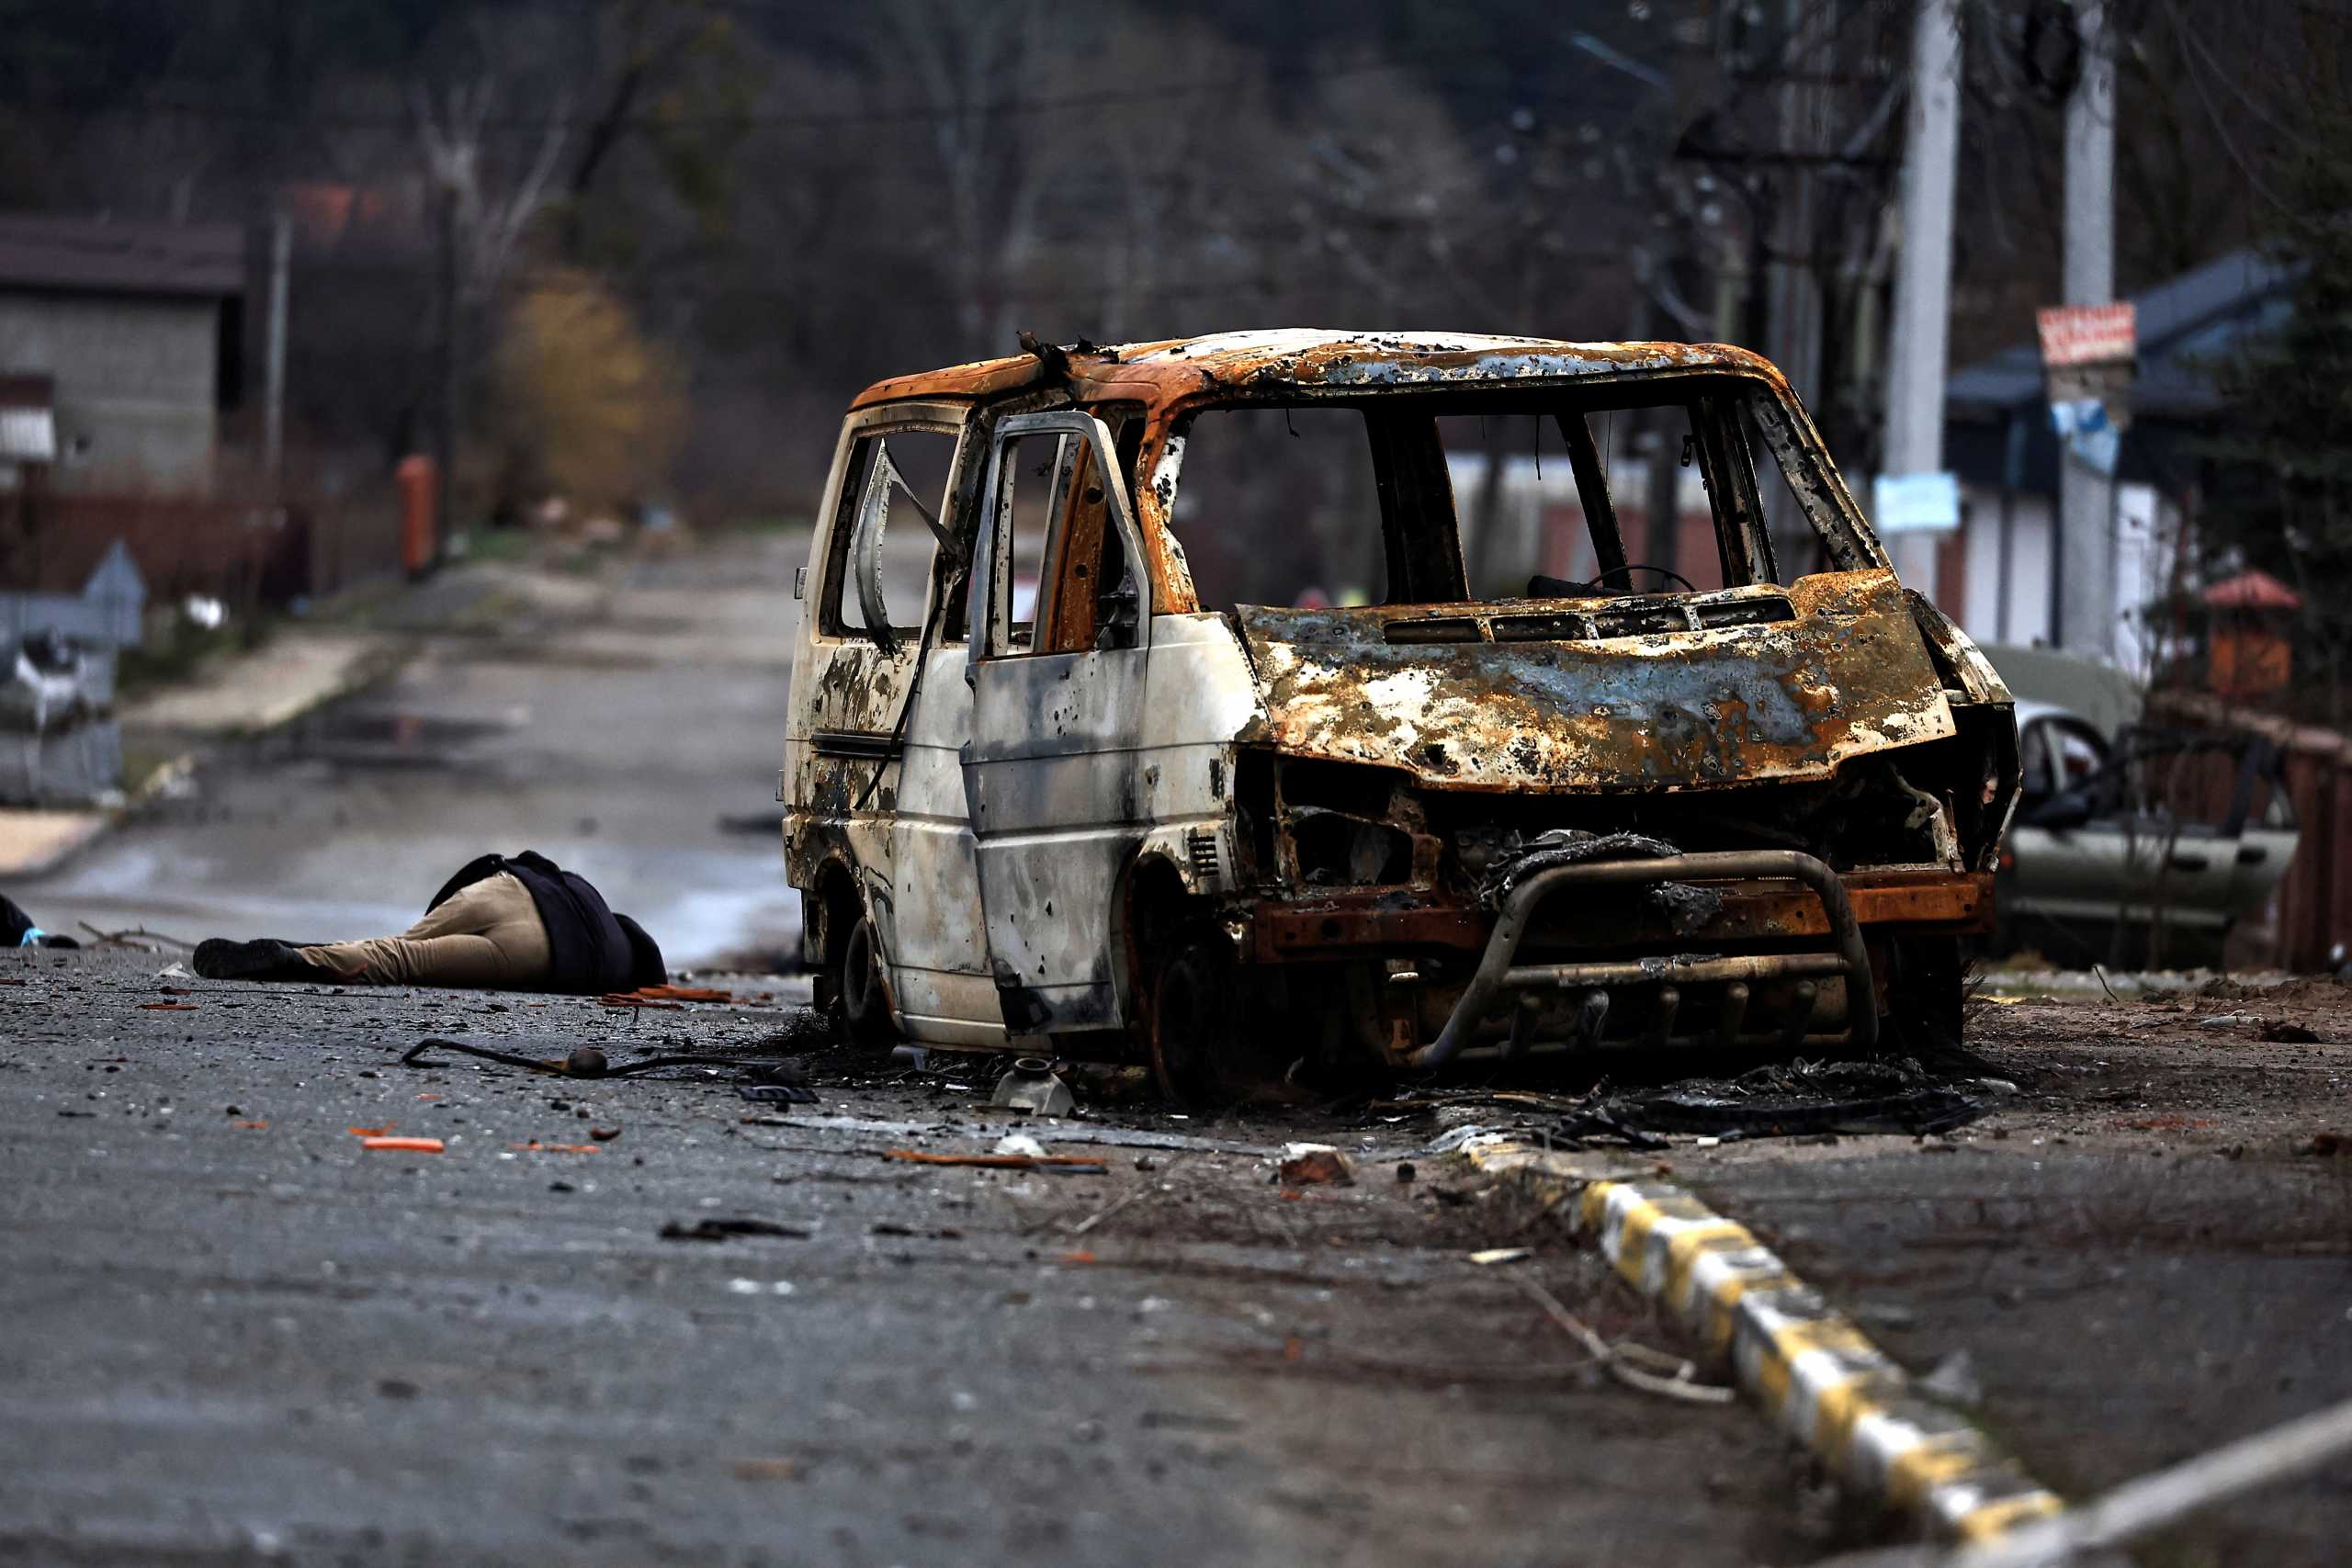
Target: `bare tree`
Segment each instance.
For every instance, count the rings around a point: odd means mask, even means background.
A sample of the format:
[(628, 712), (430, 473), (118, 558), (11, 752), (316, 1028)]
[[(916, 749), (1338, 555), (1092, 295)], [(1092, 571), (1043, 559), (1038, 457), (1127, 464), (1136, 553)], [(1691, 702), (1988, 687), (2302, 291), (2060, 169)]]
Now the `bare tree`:
[(1047, 58), (1046, 13), (1035, 6), (964, 5), (949, 0), (892, 0), (879, 8), (881, 29), (870, 62), (891, 97), (910, 98), (921, 109), (943, 186), (944, 252), (959, 336), (969, 353), (1003, 352), (1015, 329), (1005, 295), (1006, 278), (1032, 245), (1041, 185), (1039, 162), (1028, 155), (1014, 99), (1040, 89)]

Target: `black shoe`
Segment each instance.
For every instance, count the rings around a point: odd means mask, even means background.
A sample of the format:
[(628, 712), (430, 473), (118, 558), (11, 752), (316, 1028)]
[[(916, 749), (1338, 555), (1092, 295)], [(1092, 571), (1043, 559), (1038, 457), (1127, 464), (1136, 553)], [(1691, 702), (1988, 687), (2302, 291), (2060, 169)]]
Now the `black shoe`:
[(224, 939), (209, 939), (198, 945), (190, 964), (197, 976), (209, 979), (289, 980), (313, 978), (323, 973), (302, 958), (300, 947), (275, 939), (259, 939), (242, 942)]

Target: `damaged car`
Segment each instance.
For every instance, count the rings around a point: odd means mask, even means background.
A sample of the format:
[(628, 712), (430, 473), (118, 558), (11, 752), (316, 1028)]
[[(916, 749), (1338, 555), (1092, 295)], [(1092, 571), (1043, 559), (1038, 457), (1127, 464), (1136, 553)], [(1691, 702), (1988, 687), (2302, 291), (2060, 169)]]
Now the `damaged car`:
[[(1025, 343), (1023, 355), (881, 382), (856, 398), (842, 432), (806, 570), (780, 783), (785, 856), (822, 997), (854, 1039), (1146, 1062), (1170, 1095), (1210, 1101), (1302, 1070), (1340, 1076), (1613, 1049), (1869, 1053), (1895, 1033), (1957, 1034), (1963, 942), (1990, 927), (1995, 861), (2019, 779), (2010, 695), (1973, 643), (1896, 577), (1796, 398), (1768, 361), (1731, 346), (1274, 331), (1113, 347)], [(1506, 432), (1574, 498), (1545, 512), (1536, 555), (1510, 561), (1448, 456)], [(1629, 527), (1642, 486), (1627, 433), (1639, 427), (1687, 487), (1702, 547), (1648, 562), (1633, 553), (1661, 535)]]
[(2301, 835), (2279, 749), (2263, 736), (2245, 731), (2185, 731), (2142, 724), (2125, 725), (2111, 742), (2090, 720), (2052, 705), (2019, 700), (2021, 799), (1996, 878), (1999, 919), (1991, 947), (2000, 953), (2031, 950), (2064, 964), (2132, 968), (2222, 964), (2231, 933), (2267, 904), (2291, 865)]

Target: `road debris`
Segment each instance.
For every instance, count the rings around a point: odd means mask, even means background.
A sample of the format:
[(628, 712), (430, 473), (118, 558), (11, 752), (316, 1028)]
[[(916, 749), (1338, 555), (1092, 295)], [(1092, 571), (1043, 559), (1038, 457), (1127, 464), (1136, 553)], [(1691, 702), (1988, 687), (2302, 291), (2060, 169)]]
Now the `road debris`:
[[(423, 1069), (440, 1068), (450, 1064), (429, 1059), (429, 1052), (450, 1051), (537, 1073), (579, 1078), (602, 1079), (627, 1077), (673, 1066), (711, 1066), (750, 1070), (766, 1080), (763, 1087), (797, 1090), (806, 1066), (797, 1061), (695, 1054), (666, 1054), (615, 1064), (595, 1047), (577, 1047), (561, 1058), (533, 1057), (481, 1045), (435, 1037), (423, 1040), (401, 1057), (401, 1066)], [(816, 1095), (806, 1092), (781, 1092), (774, 1094), (747, 1094), (745, 1098), (797, 1103), (815, 1103)]]
[(1108, 1166), (1099, 1159), (1080, 1156), (975, 1154), (944, 1154), (904, 1148), (884, 1150), (884, 1159), (899, 1162), (1000, 1169), (1035, 1170), (1070, 1174), (1108, 1174)]
[(1353, 1164), (1343, 1151), (1331, 1145), (1305, 1143), (1285, 1144), (1275, 1179), (1283, 1185), (1294, 1187), (1311, 1185), (1354, 1185)]
[(1476, 1266), (1492, 1266), (1521, 1261), (1534, 1256), (1533, 1249), (1522, 1247), (1489, 1248), (1472, 1252), (1468, 1256), (1468, 1261)]
[[(443, 1139), (430, 1137), (390, 1135), (362, 1136), (361, 1145), (364, 1150), (380, 1152), (444, 1153), (445, 1145)], [(266, 1123), (243, 1123), (266, 1127)]]
[(1053, 1073), (1051, 1061), (1041, 1057), (1021, 1057), (1000, 1077), (990, 1101), (992, 1106), (1015, 1110), (1028, 1114), (1054, 1117), (1069, 1115), (1075, 1108), (1075, 1099), (1068, 1085)]
[(1983, 1382), (1971, 1351), (1962, 1348), (1946, 1357), (1917, 1383), (1919, 1389), (1949, 1403), (1964, 1407), (1974, 1407), (1982, 1403), (1984, 1393)]
[(663, 984), (639, 987), (632, 992), (612, 994), (624, 999), (631, 998), (687, 1003), (732, 1003), (741, 999), (734, 992), (716, 987), (688, 987)]
[[(799, 1462), (790, 1458), (737, 1460), (730, 1464), (730, 1473), (739, 1480), (752, 1481), (781, 1481), (797, 1479), (802, 1471)], [(774, 832), (772, 821), (767, 829)]]
[(757, 1103), (815, 1104), (820, 1102), (820, 1097), (815, 1090), (797, 1082), (738, 1082), (735, 1087), (740, 1098)]
[(1940, 1134), (1984, 1115), (1984, 1102), (1928, 1075), (1913, 1061), (1894, 1060), (1770, 1064), (1728, 1080), (1698, 1079), (1609, 1095), (1563, 1118), (1553, 1136), (1566, 1142), (1623, 1141), (1636, 1148), (1657, 1149), (1668, 1146), (1663, 1134), (1710, 1134), (1724, 1140), (1828, 1134)]
[(1731, 1387), (1696, 1382), (1697, 1364), (1626, 1340), (1610, 1344), (1573, 1314), (1536, 1280), (1521, 1274), (1515, 1280), (1554, 1322), (1572, 1337), (1619, 1382), (1640, 1391), (1689, 1403), (1714, 1404), (1731, 1404), (1736, 1393)]
[[(94, 945), (104, 948), (128, 948), (136, 951), (159, 952), (168, 947), (192, 952), (198, 944), (138, 927), (110, 932), (102, 931), (85, 921), (76, 921), (77, 925), (95, 939)], [(171, 967), (179, 967), (175, 962)]]
[(755, 1218), (722, 1218), (706, 1217), (690, 1223), (679, 1221), (665, 1222), (658, 1233), (659, 1238), (667, 1241), (685, 1241), (720, 1243), (741, 1237), (774, 1237), (790, 1239), (808, 1239), (810, 1231)]

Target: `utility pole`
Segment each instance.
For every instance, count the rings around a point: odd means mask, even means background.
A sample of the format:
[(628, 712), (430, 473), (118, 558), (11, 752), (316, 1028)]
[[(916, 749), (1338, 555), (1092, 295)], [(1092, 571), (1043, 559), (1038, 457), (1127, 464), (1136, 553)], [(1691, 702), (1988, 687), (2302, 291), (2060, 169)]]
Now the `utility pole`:
[[(1947, 369), (1961, 75), (1958, 0), (1919, 0), (1914, 28), (1908, 131), (1901, 180), (1901, 231), (1887, 373), (1888, 394), (1883, 472), (1887, 479), (1943, 495), (1943, 403)], [(1937, 594), (1938, 549), (1958, 524), (1956, 502), (1949, 509), (1902, 507), (1902, 520), (1911, 525), (1897, 531), (1896, 511), (1882, 500), (1880, 523), (1903, 581), (1933, 601)]]
[(279, 487), (282, 469), (291, 236), (289, 219), (282, 211), (272, 219), (265, 359), (265, 394), (264, 474), (274, 494)]
[(454, 472), (458, 450), (458, 432), (462, 378), (461, 338), (462, 290), (461, 287), (459, 193), (454, 181), (444, 188), (441, 217), (442, 314), (440, 324), (438, 418), (435, 423), (435, 484), (433, 564), (435, 569), (448, 558), (448, 541), (453, 526)]
[[(2113, 165), (2115, 150), (2114, 73), (2102, 0), (2079, 0), (2075, 6), (2081, 39), (2081, 71), (2066, 105), (2064, 130), (2064, 297), (2067, 305), (2104, 305), (2114, 299)], [(2062, 446), (2054, 630), (2057, 645), (2079, 655), (2105, 660), (2114, 652), (2113, 554), (2113, 479)]]

